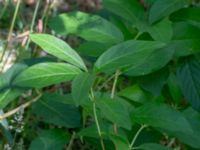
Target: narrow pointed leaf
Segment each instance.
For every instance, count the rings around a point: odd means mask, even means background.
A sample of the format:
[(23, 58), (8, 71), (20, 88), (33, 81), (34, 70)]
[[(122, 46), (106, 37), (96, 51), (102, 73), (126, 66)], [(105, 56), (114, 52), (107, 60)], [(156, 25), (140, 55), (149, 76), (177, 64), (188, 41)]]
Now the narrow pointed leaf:
[(154, 55), (157, 49), (165, 46), (165, 44), (161, 42), (151, 41), (141, 41), (132, 40), (124, 42), (112, 47), (105, 52), (100, 56), (95, 64), (95, 66), (97, 69), (97, 70), (105, 72), (110, 71), (115, 71), (115, 70), (130, 66), (133, 64), (135, 65), (133, 66), (139, 66), (144, 63), (146, 59), (152, 55)]
[(31, 34), (30, 36), (32, 41), (41, 47), (44, 51), (48, 52), (48, 53), (68, 62), (85, 70), (87, 70), (85, 65), (83, 61), (80, 56), (76, 53), (76, 51), (71, 48), (68, 44), (61, 40), (51, 35), (45, 34)]
[(30, 67), (17, 76), (13, 82), (14, 86), (27, 87), (40, 88), (54, 84), (56, 84), (60, 83), (64, 81), (72, 80), (75, 76), (81, 73), (80, 69), (79, 69), (76, 67), (69, 64), (61, 63), (41, 63)]

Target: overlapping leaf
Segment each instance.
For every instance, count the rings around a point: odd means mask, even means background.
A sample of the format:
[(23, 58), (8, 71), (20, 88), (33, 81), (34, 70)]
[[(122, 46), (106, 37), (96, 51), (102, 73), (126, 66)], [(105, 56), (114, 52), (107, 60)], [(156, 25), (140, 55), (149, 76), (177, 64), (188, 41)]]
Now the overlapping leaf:
[(61, 63), (41, 63), (30, 67), (18, 75), (13, 82), (13, 83), (15, 86), (26, 87), (31, 87), (40, 88), (65, 81), (71, 80), (76, 76), (82, 72), (76, 67), (69, 64)]

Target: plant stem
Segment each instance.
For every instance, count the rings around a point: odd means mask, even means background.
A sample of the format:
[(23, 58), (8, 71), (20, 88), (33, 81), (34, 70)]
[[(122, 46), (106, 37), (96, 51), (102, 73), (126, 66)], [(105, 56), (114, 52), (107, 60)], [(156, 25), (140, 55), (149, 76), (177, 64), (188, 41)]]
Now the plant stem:
[(76, 134), (74, 131), (73, 133), (70, 140), (69, 144), (66, 149), (67, 150), (71, 150), (72, 148), (73, 142), (75, 138)]
[(13, 115), (18, 112), (21, 108), (25, 108), (24, 109), (31, 105), (33, 103), (37, 101), (42, 95), (43, 94), (39, 94), (38, 96), (27, 102), (12, 110), (6, 113), (1, 116), (0, 117), (0, 121), (9, 117)]
[(134, 40), (137, 40), (142, 33), (143, 32), (138, 32), (134, 38)]
[(130, 145), (130, 149), (132, 149), (133, 145), (135, 144), (136, 140), (143, 129), (147, 127), (147, 125), (142, 125), (136, 133)]
[(120, 75), (120, 71), (118, 70), (117, 70), (114, 77), (114, 82), (112, 88), (111, 94), (111, 98), (114, 99), (115, 92), (118, 79), (119, 75)]
[(98, 119), (96, 109), (96, 105), (93, 91), (91, 88), (90, 100), (92, 101), (93, 105), (93, 113), (96, 125), (98, 134), (99, 136), (102, 149), (103, 150), (105, 150), (105, 146), (103, 140), (101, 131)]
[[(120, 75), (120, 71), (118, 70), (117, 70), (114, 77), (114, 80), (111, 93), (111, 99), (114, 99), (116, 88), (117, 83), (119, 75)], [(117, 134), (118, 132), (117, 128), (117, 124), (114, 123), (113, 126), (114, 133)]]
[[(37, 0), (36, 6), (34, 12), (31, 24), (30, 29), (30, 33), (34, 32), (33, 31), (34, 26), (35, 24), (36, 18), (38, 11), (40, 3), (41, 0)], [(28, 49), (30, 44), (30, 39), (28, 39), (26, 46), (26, 48), (24, 49)]]

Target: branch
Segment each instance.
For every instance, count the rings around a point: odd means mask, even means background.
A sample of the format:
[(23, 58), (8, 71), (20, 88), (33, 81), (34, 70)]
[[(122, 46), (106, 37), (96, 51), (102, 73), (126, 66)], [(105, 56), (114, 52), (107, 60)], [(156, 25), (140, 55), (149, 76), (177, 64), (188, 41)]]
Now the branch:
[(1, 116), (0, 117), (0, 121), (9, 117), (15, 114), (16, 113), (22, 108), (24, 109), (31, 105), (33, 103), (37, 101), (42, 95), (43, 94), (39, 94), (38, 96), (27, 102), (12, 110), (6, 113)]

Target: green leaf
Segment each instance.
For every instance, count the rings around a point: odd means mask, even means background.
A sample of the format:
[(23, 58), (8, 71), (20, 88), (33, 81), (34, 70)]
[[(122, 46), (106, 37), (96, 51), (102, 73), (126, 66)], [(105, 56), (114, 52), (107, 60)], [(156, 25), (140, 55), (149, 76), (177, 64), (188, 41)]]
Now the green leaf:
[(45, 150), (61, 150), (65, 147), (63, 146), (70, 141), (70, 136), (66, 131), (59, 129), (49, 129), (51, 130), (42, 131), (37, 138), (33, 140), (29, 148), (29, 150), (36, 150), (40, 149)]
[(0, 109), (3, 109), (5, 107), (12, 101), (18, 97), (23, 93), (23, 90), (17, 89), (7, 89), (5, 90), (0, 92)]
[(127, 1), (121, 0), (103, 0), (103, 4), (105, 8), (106, 9), (113, 13), (130, 22), (139, 27), (140, 22), (144, 17), (144, 8), (139, 3), (137, 0), (125, 0)]
[(184, 61), (182, 65), (178, 68), (177, 72), (177, 76), (179, 80), (179, 83), (181, 87), (182, 92), (186, 99), (192, 106), (194, 108), (199, 111), (200, 111), (200, 81), (199, 77), (200, 73), (200, 66), (199, 62), (198, 62), (194, 59), (191, 59)]
[(166, 84), (168, 76), (169, 76), (169, 72), (168, 67), (167, 69), (166, 67), (158, 71), (148, 75), (139, 77), (138, 82), (141, 87), (146, 90), (150, 92), (156, 96), (157, 96), (161, 95), (161, 91), (164, 85), (165, 84)]
[(50, 20), (48, 24), (57, 34), (63, 35), (74, 34), (78, 33), (80, 25), (87, 23), (91, 18), (91, 15), (88, 14), (83, 12), (77, 11), (78, 12), (73, 12), (61, 14), (51, 19)]
[(128, 141), (127, 141), (121, 137), (116, 135), (110, 135), (110, 138), (113, 142), (115, 146), (115, 149), (118, 150), (129, 150), (130, 148), (129, 149), (129, 145)]
[(199, 112), (196, 111), (190, 107), (191, 108), (186, 109), (183, 113), (183, 114), (189, 122), (193, 130), (193, 133), (192, 134), (184, 133), (181, 134), (180, 132), (179, 134), (177, 133), (176, 135), (182, 142), (188, 145), (189, 145), (194, 148), (199, 149), (200, 147), (200, 116)]
[(139, 146), (138, 145), (138, 149), (143, 150), (172, 150), (172, 149), (162, 145), (153, 143), (147, 143), (143, 144)]
[[(124, 42), (112, 47), (105, 52), (100, 56), (95, 64), (95, 68), (96, 67), (98, 71), (105, 71), (103, 72), (111, 71), (115, 71), (115, 70), (130, 66), (134, 64), (135, 67), (137, 67), (143, 64), (148, 57), (156, 55), (156, 51), (157, 49), (162, 47), (166, 45), (165, 44), (160, 42), (150, 41), (141, 41), (132, 40)], [(163, 55), (159, 55), (159, 57), (161, 56)]]
[(97, 57), (99, 56), (104, 52), (110, 47), (110, 44), (104, 44), (96, 42), (85, 42), (81, 44), (80, 45), (77, 49), (78, 52), (86, 56)]
[(85, 70), (87, 70), (87, 69), (83, 61), (80, 57), (68, 44), (61, 40), (51, 35), (45, 34), (31, 34), (30, 36), (32, 41), (41, 47), (42, 49), (50, 54), (55, 56), (72, 64), (81, 68)]
[(192, 129), (191, 129), (190, 125), (183, 115), (179, 112), (171, 108), (165, 104), (161, 104), (152, 102), (153, 103), (148, 103), (134, 110), (131, 117), (134, 123), (135, 122), (136, 122), (140, 124), (144, 124), (149, 125), (156, 128), (160, 128), (166, 130), (168, 130), (174, 133), (178, 132), (182, 133), (192, 133)]
[(197, 7), (191, 7), (187, 8), (184, 8), (172, 14), (170, 18), (171, 19), (174, 21), (185, 21), (195, 25), (195, 24), (199, 25), (200, 23), (200, 17), (199, 19), (200, 13), (200, 9)]
[(90, 21), (85, 24), (81, 26), (80, 25), (80, 30), (78, 34), (81, 37), (87, 41), (90, 41), (102, 43), (104, 44), (105, 43), (113, 44), (117, 43), (122, 42), (124, 38), (123, 35), (119, 29), (114, 25), (108, 21), (100, 17), (96, 17), (94, 20)]
[(41, 121), (59, 126), (62, 126), (68, 128), (75, 128), (80, 126), (81, 121), (79, 109), (76, 107), (68, 103), (67, 98), (68, 100), (68, 97), (64, 95), (54, 94), (45, 94), (42, 98), (33, 105), (33, 111), (38, 117), (42, 119)]
[(92, 74), (86, 73), (82, 73), (80, 74), (73, 80), (72, 85), (72, 96), (74, 100), (76, 105), (81, 105), (84, 100), (88, 99), (89, 93), (90, 90), (94, 82), (95, 78), (96, 77)]
[(151, 24), (163, 18), (180, 9), (184, 7), (189, 4), (189, 0), (156, 0), (154, 4), (152, 6), (149, 13), (149, 21)]
[[(150, 73), (154, 72), (164, 67), (173, 57), (174, 53), (174, 48), (173, 50), (170, 46), (166, 46), (166, 47), (159, 49), (154, 49), (151, 54), (148, 55), (148, 57), (143, 57), (147, 59), (140, 59), (143, 61), (139, 63), (141, 64), (136, 64), (136, 63), (131, 66), (127, 69), (125, 73), (130, 76), (135, 76), (146, 75)], [(144, 52), (143, 56), (144, 55), (146, 56), (147, 53)]]
[(2, 91), (10, 87), (11, 85), (12, 80), (21, 72), (27, 68), (28, 66), (27, 64), (19, 63), (17, 64), (15, 64), (9, 69), (4, 73), (0, 75), (0, 90)]
[(147, 97), (140, 87), (138, 85), (135, 85), (128, 87), (119, 92), (118, 95), (129, 99), (135, 102), (142, 103), (146, 102), (148, 101)]
[[(0, 120), (0, 128), (3, 135), (11, 146), (12, 145), (14, 144), (14, 140), (10, 131), (9, 126), (7, 119), (2, 119), (4, 120)], [(4, 113), (2, 109), (0, 109), (0, 114), (1, 116), (5, 114)]]
[(32, 66), (22, 72), (22, 73), (17, 76), (13, 82), (14, 85), (22, 87), (31, 87), (40, 88), (65, 81), (71, 80), (76, 76), (82, 72), (77, 68), (76, 67), (69, 64), (61, 63), (41, 63)]
[(180, 103), (182, 99), (181, 100), (182, 96), (182, 93), (179, 85), (177, 80), (177, 76), (175, 74), (171, 73), (168, 79), (168, 83), (167, 84), (169, 88), (169, 91), (172, 97), (173, 101), (177, 103), (177, 104), (181, 104)]
[(71, 33), (71, 34), (75, 34), (79, 36), (88, 41), (90, 41), (102, 43), (110, 43), (112, 44), (120, 42), (124, 39), (123, 35), (119, 29), (114, 25), (105, 19), (101, 17), (96, 15), (92, 15), (82, 12), (75, 12), (67, 14), (62, 14), (56, 17), (50, 22), (50, 26), (58, 33), (60, 33), (63, 35)]
[(131, 129), (131, 122), (129, 114), (129, 111), (124, 103), (125, 103), (125, 100), (121, 99), (112, 99), (103, 97), (105, 98), (97, 100), (97, 106), (100, 110), (103, 117), (112, 122), (117, 124), (119, 126), (125, 128), (129, 130)]
[(148, 26), (148, 31), (151, 36), (152, 36), (154, 40), (158, 41), (167, 42), (171, 40), (173, 34), (173, 30), (171, 21), (170, 21), (167, 19), (163, 19), (163, 20), (154, 25), (153, 25), (149, 27)]

